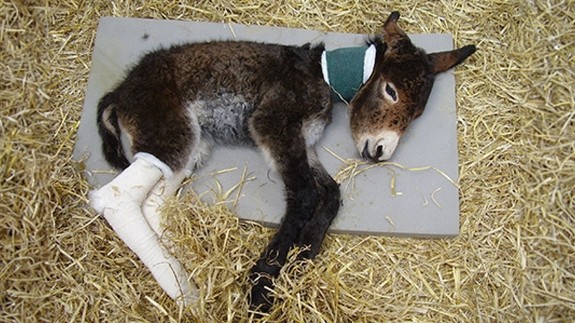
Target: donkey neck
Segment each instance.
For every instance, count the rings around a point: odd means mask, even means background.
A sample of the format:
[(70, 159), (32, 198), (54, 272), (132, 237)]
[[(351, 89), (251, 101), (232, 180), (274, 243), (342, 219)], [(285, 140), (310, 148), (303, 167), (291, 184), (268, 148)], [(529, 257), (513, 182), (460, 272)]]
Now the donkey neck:
[(324, 79), (332, 89), (332, 95), (335, 100), (349, 102), (362, 85), (367, 82), (372, 73), (375, 64), (376, 50), (375, 44), (370, 46), (354, 47), (341, 48), (330, 51), (323, 51), (321, 60), (322, 70)]

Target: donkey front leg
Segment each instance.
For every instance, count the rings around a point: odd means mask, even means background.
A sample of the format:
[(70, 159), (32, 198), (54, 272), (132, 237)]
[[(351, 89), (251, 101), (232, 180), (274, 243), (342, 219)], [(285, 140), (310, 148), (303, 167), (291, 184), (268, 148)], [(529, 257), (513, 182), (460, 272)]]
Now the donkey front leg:
[(305, 141), (299, 137), (298, 143), (290, 145), (280, 143), (269, 151), (276, 162), (277, 168), (285, 184), (285, 188), (287, 207), (280, 227), (250, 272), (250, 278), (253, 284), (250, 296), (250, 304), (253, 309), (258, 309), (263, 312), (269, 311), (273, 302), (273, 298), (270, 294), (273, 284), (273, 279), (277, 277), (286, 261), (287, 255), (291, 248), (297, 245), (301, 231), (307, 221), (311, 218), (318, 203), (318, 193), (308, 161), (306, 154)]
[(136, 160), (113, 180), (98, 190), (90, 192), (90, 201), (95, 210), (104, 216), (113, 229), (126, 244), (140, 259), (150, 271), (156, 280), (169, 296), (184, 305), (188, 305), (198, 298), (196, 289), (190, 286), (187, 273), (179, 261), (169, 253), (161, 243), (159, 237), (147, 221), (142, 212), (142, 205), (144, 201), (163, 176), (169, 177), (173, 176), (169, 167), (151, 155), (139, 153), (135, 155)]
[(307, 221), (301, 231), (298, 242), (298, 246), (304, 247), (308, 247), (301, 252), (298, 256), (299, 259), (313, 259), (319, 252), (327, 231), (333, 220), (337, 215), (341, 203), (339, 185), (325, 169), (318, 159), (315, 151), (310, 148), (308, 152), (309, 159), (319, 196), (319, 202), (311, 220)]

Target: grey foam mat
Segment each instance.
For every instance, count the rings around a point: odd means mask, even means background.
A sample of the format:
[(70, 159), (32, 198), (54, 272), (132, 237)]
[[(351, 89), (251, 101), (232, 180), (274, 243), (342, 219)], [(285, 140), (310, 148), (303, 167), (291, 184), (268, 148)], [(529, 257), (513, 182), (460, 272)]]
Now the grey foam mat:
[[(455, 82), (452, 70), (438, 76), (424, 114), (410, 125), (390, 162), (403, 166), (378, 166), (362, 172), (349, 181), (341, 183), (342, 207), (330, 230), (337, 232), (427, 237), (447, 237), (457, 235), (459, 230), (459, 203), (458, 188), (454, 185), (458, 180), (458, 172), (455, 89)], [(99, 149), (101, 144), (96, 127), (96, 109), (99, 99), (121, 81), (129, 67), (136, 63), (145, 52), (176, 43), (236, 39), (294, 45), (324, 41), (327, 49), (365, 44), (366, 35), (334, 33), (297, 29), (229, 24), (105, 17), (100, 20), (93, 52), (92, 63), (80, 127), (74, 153), (75, 158), (85, 163), (86, 177), (95, 188), (110, 181), (114, 175)], [(205, 166), (195, 171), (191, 187), (208, 203), (214, 203), (225, 192), (231, 192), (226, 203), (240, 218), (275, 225), (279, 223), (284, 211), (283, 184), (258, 151), (250, 148), (219, 147), (213, 151)], [(345, 103), (337, 103), (334, 108), (334, 119), (317, 146), (319, 159), (333, 176), (344, 166), (340, 159), (359, 158), (351, 137)], [(454, 44), (449, 34), (409, 35), (414, 43), (430, 52), (450, 50)]]

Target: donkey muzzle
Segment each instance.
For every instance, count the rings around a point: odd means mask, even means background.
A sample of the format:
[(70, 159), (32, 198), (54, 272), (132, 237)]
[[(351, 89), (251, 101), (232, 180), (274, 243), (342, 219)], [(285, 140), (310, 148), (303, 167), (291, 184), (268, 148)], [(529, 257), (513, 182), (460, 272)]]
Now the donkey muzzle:
[(364, 159), (375, 163), (385, 161), (391, 158), (399, 142), (400, 136), (396, 131), (385, 130), (374, 136), (365, 136), (358, 144), (358, 149), (361, 155)]

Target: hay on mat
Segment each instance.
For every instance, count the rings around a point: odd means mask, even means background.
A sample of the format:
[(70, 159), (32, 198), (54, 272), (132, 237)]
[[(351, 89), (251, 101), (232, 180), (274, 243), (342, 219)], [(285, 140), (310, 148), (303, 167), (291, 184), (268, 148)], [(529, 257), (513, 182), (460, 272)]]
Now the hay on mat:
[(569, 321), (575, 317), (575, 108), (574, 96), (575, 2), (567, 0), (533, 1), (370, 1), (194, 1), (101, 1), (89, 2), (48, 0), (39, 2), (7, 1), (0, 6), (1, 28), (0, 32), (2, 89), (0, 93), (0, 321), (250, 321), (246, 299), (248, 287), (246, 274), (274, 231), (237, 219), (221, 205), (210, 207), (200, 204), (194, 194), (183, 194), (165, 207), (168, 234), (176, 241), (177, 254), (201, 288), (203, 299), (196, 309), (180, 309), (162, 292), (146, 269), (93, 211), (86, 207), (87, 185), (80, 165), (70, 160), (90, 67), (90, 55), (99, 17), (106, 15), (286, 26), (344, 32), (375, 32), (391, 9), (402, 12), (402, 25), (410, 33), (443, 32), (453, 33), (457, 45), (476, 43), (480, 51), (457, 70), (461, 209), (461, 234), (453, 240), (434, 240), (329, 234), (316, 261), (303, 263), (290, 262), (278, 279), (275, 291), (279, 302), (267, 321), (373, 322), (391, 320), (438, 321)]

